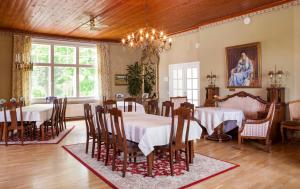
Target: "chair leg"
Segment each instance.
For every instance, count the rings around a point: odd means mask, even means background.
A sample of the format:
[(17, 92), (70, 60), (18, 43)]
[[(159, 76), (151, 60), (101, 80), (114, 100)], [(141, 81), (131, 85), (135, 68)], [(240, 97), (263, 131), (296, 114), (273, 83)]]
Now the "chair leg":
[(51, 132), (53, 140), (55, 138), (54, 135), (54, 128), (52, 124), (51, 128)]
[(109, 151), (109, 146), (107, 143), (106, 148), (106, 154), (105, 161), (105, 165), (106, 167), (108, 163)]
[(172, 151), (168, 152), (170, 153), (170, 166), (171, 172), (171, 176), (174, 176), (173, 163), (173, 152)]
[(186, 158), (185, 156), (186, 164), (186, 170), (189, 171), (189, 152), (188, 145), (185, 149), (185, 154)]
[(20, 138), (21, 136), (21, 142), (23, 146), (24, 143), (24, 129), (21, 129)]
[(266, 150), (265, 148), (266, 152), (270, 153), (271, 151), (271, 147), (272, 141), (270, 140), (266, 140)]
[(99, 138), (98, 140), (98, 144), (97, 157), (97, 161), (101, 160), (100, 159), (101, 147), (101, 142)]
[(241, 150), (241, 148), (242, 138), (240, 133), (238, 133), (238, 145), (237, 149)]
[(86, 145), (86, 155), (88, 153), (89, 143), (89, 136), (87, 136)]
[(281, 132), (282, 144), (284, 144), (285, 140), (284, 142), (285, 139), (285, 135), (284, 137), (285, 133), (284, 135), (284, 128), (282, 124), (280, 130), (281, 128)]
[(93, 136), (92, 145), (92, 152), (91, 157), (93, 158), (94, 157), (95, 145), (95, 138)]
[(112, 166), (112, 170), (115, 171), (115, 161), (116, 155), (116, 151), (115, 146), (113, 150), (113, 155)]
[(122, 177), (125, 177), (127, 166), (127, 152), (124, 152), (123, 166), (122, 175)]

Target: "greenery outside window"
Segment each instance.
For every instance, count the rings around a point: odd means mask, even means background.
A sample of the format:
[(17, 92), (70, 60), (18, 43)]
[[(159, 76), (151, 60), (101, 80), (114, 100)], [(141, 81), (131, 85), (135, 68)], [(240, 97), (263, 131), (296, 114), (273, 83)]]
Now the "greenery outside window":
[(32, 42), (32, 53), (31, 55), (34, 66), (32, 73), (32, 80), (31, 99), (43, 99), (48, 96), (66, 97), (73, 98), (92, 98), (94, 99), (98, 97), (97, 92), (98, 79), (97, 78), (97, 61), (96, 46), (92, 44), (73, 43), (67, 42), (65, 43), (53, 41), (47, 41), (37, 39)]

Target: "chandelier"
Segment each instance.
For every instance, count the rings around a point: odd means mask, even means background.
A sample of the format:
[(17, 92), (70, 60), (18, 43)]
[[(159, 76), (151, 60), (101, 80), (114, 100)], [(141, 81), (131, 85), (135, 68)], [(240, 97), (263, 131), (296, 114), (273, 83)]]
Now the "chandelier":
[(26, 53), (16, 53), (15, 58), (15, 65), (17, 70), (30, 71), (34, 70), (33, 69), (33, 64), (32, 62), (30, 57), (28, 61), (27, 59), (31, 56)]
[(158, 31), (154, 28), (147, 27), (143, 28), (142, 28), (137, 31), (127, 35), (127, 37), (122, 39), (121, 41), (123, 45), (126, 45), (133, 48), (135, 47), (144, 49), (147, 48), (156, 49), (156, 51), (160, 52), (171, 49), (172, 43), (172, 39), (168, 37), (167, 36), (164, 31)]
[(144, 18), (146, 25), (146, 27), (141, 28), (138, 30), (129, 34), (121, 40), (122, 44), (126, 46), (128, 46), (132, 48), (140, 48), (147, 51), (151, 51), (156, 53), (160, 53), (164, 51), (164, 50), (168, 50), (171, 49), (172, 43), (172, 39), (168, 37), (164, 31), (160, 31), (154, 28), (148, 27), (147, 17), (147, 13), (148, 9), (146, 0), (145, 0), (144, 11)]

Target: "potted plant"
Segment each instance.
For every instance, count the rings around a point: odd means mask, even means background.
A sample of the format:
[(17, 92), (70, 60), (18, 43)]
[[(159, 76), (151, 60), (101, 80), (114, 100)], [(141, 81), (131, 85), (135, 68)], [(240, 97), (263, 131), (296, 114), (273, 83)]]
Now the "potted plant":
[(132, 65), (127, 65), (127, 71), (128, 89), (128, 93), (132, 96), (136, 96), (140, 94), (141, 93), (143, 80), (142, 73), (142, 66), (137, 62), (136, 62)]

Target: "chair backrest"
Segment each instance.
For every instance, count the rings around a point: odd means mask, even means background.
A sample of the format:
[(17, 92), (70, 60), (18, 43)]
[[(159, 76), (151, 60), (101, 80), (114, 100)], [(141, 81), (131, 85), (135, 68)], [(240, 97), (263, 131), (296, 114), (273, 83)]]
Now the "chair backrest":
[(295, 100), (297, 101), (293, 101), (289, 102), (289, 106), (290, 118), (292, 120), (298, 120), (299, 122), (300, 118), (300, 100)]
[(105, 110), (102, 106), (98, 105), (97, 107), (96, 105), (95, 112), (96, 116), (97, 132), (100, 133), (101, 133), (101, 140), (102, 138), (105, 143), (108, 143), (109, 131), (108, 132), (107, 121), (105, 111)]
[(105, 100), (107, 101), (103, 101), (103, 105), (105, 112), (107, 112), (113, 108), (117, 108), (117, 101), (115, 100)]
[(190, 115), (191, 110), (189, 108), (181, 107), (175, 110), (174, 111), (172, 117), (172, 121), (170, 137), (169, 145), (174, 145), (175, 147), (175, 149), (180, 149), (182, 146), (182, 142), (184, 136), (184, 141), (187, 146), (188, 141), (188, 137), (190, 125)]
[(274, 102), (270, 104), (269, 110), (266, 118), (269, 122), (269, 125), (267, 133), (267, 137), (268, 137), (270, 136), (271, 128), (274, 118), (276, 109), (276, 103)]
[(123, 101), (125, 96), (125, 95), (121, 93), (116, 93), (115, 96), (115, 100), (118, 101)]
[(58, 108), (57, 115), (58, 121), (61, 121), (63, 118), (62, 114), (63, 112), (62, 113), (63, 105), (63, 99), (59, 98), (58, 101)]
[[(13, 129), (17, 129), (18, 125), (18, 121), (20, 124), (21, 128), (23, 128), (23, 114), (22, 109), (23, 103), (21, 102), (7, 102), (3, 104), (4, 112), (3, 110), (4, 118), (4, 123), (7, 128), (9, 122), (10, 124), (10, 128)], [(8, 120), (8, 119), (8, 114), (10, 118), (10, 120)], [(19, 117), (18, 115), (19, 112)]]
[(169, 117), (172, 116), (174, 108), (174, 103), (170, 101), (166, 101), (162, 103), (161, 116)]
[(159, 110), (158, 101), (157, 99), (154, 99), (147, 101), (147, 112), (148, 114), (159, 115)]
[(52, 101), (53, 105), (52, 112), (50, 120), (52, 121), (50, 122), (54, 122), (53, 123), (57, 121), (57, 116), (59, 113), (59, 102), (57, 98), (56, 98)]
[(127, 149), (127, 141), (125, 133), (123, 120), (122, 111), (117, 109), (118, 108), (114, 108), (110, 110), (111, 130), (112, 128), (113, 141), (114, 145), (119, 149), (121, 149), (124, 151), (128, 150)]
[[(126, 112), (126, 106), (127, 108), (127, 110), (128, 112), (132, 112), (133, 111), (133, 107), (134, 105), (134, 110), (136, 113), (136, 98), (132, 97), (126, 97), (128, 98), (124, 98), (124, 112)], [(126, 105), (127, 102), (127, 106)]]
[(84, 114), (86, 126), (87, 136), (90, 136), (95, 137), (96, 133), (96, 131), (93, 120), (93, 116), (91, 108), (91, 105), (89, 104), (84, 104)]
[(175, 109), (179, 108), (181, 103), (187, 102), (187, 97), (185, 96), (178, 96), (176, 97), (170, 97), (170, 101), (174, 103), (174, 109)]
[(194, 120), (194, 116), (195, 108), (194, 104), (187, 102), (183, 102), (185, 103), (181, 103), (180, 106), (180, 107), (184, 107), (190, 109), (191, 111), (191, 119)]
[(66, 114), (67, 102), (67, 98), (66, 96), (63, 100), (62, 111), (62, 120), (65, 121), (66, 119)]

